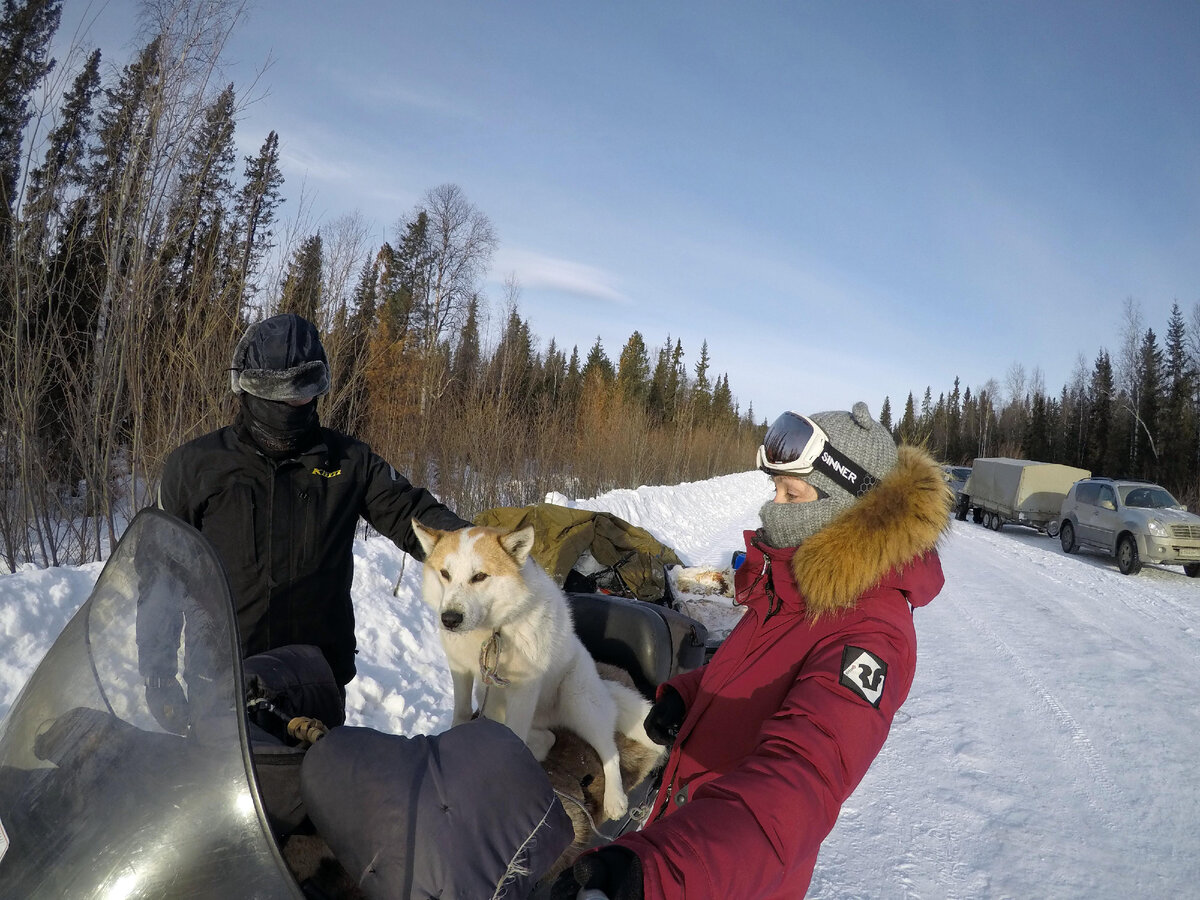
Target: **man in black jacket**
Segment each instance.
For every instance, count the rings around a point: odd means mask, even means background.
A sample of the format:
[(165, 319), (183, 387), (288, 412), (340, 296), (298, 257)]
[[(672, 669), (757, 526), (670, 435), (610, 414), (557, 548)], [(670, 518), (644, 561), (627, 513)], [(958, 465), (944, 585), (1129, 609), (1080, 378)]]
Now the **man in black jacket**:
[[(292, 643), (319, 646), (342, 690), (355, 674), (354, 616), (351, 598), (354, 534), (360, 517), (418, 559), (424, 557), (410, 525), (415, 517), (430, 528), (455, 529), (469, 525), (424, 489), (414, 486), (361, 441), (319, 425), (315, 399), (330, 389), (329, 365), (314, 324), (297, 315), (284, 313), (250, 326), (235, 348), (231, 369), (232, 389), (242, 404), (236, 422), (177, 448), (166, 460), (160, 487), (160, 507), (197, 528), (213, 543), (227, 571), (236, 608), (243, 658)], [(156, 654), (143, 653), (140, 665), (149, 693), (165, 694), (160, 701), (183, 703), (172, 655), (166, 663)]]

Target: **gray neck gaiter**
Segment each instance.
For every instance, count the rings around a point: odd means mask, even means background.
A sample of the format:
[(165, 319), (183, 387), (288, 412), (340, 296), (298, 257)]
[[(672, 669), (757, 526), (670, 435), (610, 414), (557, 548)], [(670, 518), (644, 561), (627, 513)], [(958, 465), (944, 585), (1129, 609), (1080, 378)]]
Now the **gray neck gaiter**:
[(841, 511), (841, 507), (827, 497), (802, 503), (777, 503), (769, 501), (763, 505), (759, 512), (767, 542), (772, 546), (778, 548), (798, 547), (805, 540), (824, 528)]

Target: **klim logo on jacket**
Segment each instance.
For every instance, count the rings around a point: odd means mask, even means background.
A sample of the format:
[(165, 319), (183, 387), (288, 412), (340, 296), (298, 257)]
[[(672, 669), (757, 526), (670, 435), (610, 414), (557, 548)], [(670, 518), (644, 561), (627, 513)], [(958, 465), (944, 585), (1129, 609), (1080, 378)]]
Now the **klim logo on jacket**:
[(873, 654), (861, 648), (848, 645), (844, 648), (841, 664), (842, 668), (840, 683), (865, 700), (875, 708), (879, 707), (887, 672), (887, 664)]
[(342, 474), (342, 469), (331, 470), (327, 470), (319, 468), (314, 468), (311, 474), (327, 478), (333, 478)]

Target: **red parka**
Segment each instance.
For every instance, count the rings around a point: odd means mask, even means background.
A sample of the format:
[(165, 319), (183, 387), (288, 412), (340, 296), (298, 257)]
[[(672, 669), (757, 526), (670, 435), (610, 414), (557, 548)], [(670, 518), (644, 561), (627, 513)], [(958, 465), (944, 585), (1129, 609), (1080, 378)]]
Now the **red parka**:
[(841, 806), (861, 780), (883, 744), (895, 714), (908, 695), (915, 671), (916, 642), (911, 609), (927, 604), (942, 589), (943, 576), (935, 545), (948, 526), (951, 497), (936, 463), (923, 451), (901, 446), (898, 465), (873, 491), (798, 548), (776, 549), (765, 545), (761, 533), (746, 532), (747, 555), (736, 576), (737, 602), (747, 607), (743, 618), (707, 665), (669, 682), (685, 701), (687, 713), (667, 762), (663, 784), (646, 827), (617, 841), (640, 857), (646, 900), (798, 900), (809, 886), (820, 844), (834, 825)]

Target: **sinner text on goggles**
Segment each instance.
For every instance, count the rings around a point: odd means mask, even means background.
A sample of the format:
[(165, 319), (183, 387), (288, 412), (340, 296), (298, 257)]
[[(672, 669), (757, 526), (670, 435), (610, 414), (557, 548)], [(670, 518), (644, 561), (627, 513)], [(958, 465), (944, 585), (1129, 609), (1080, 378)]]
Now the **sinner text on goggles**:
[(851, 494), (862, 496), (877, 484), (879, 480), (834, 447), (823, 430), (808, 417), (790, 411), (781, 414), (769, 428), (757, 455), (758, 468), (771, 475), (788, 475), (803, 476), (817, 470), (831, 478)]

